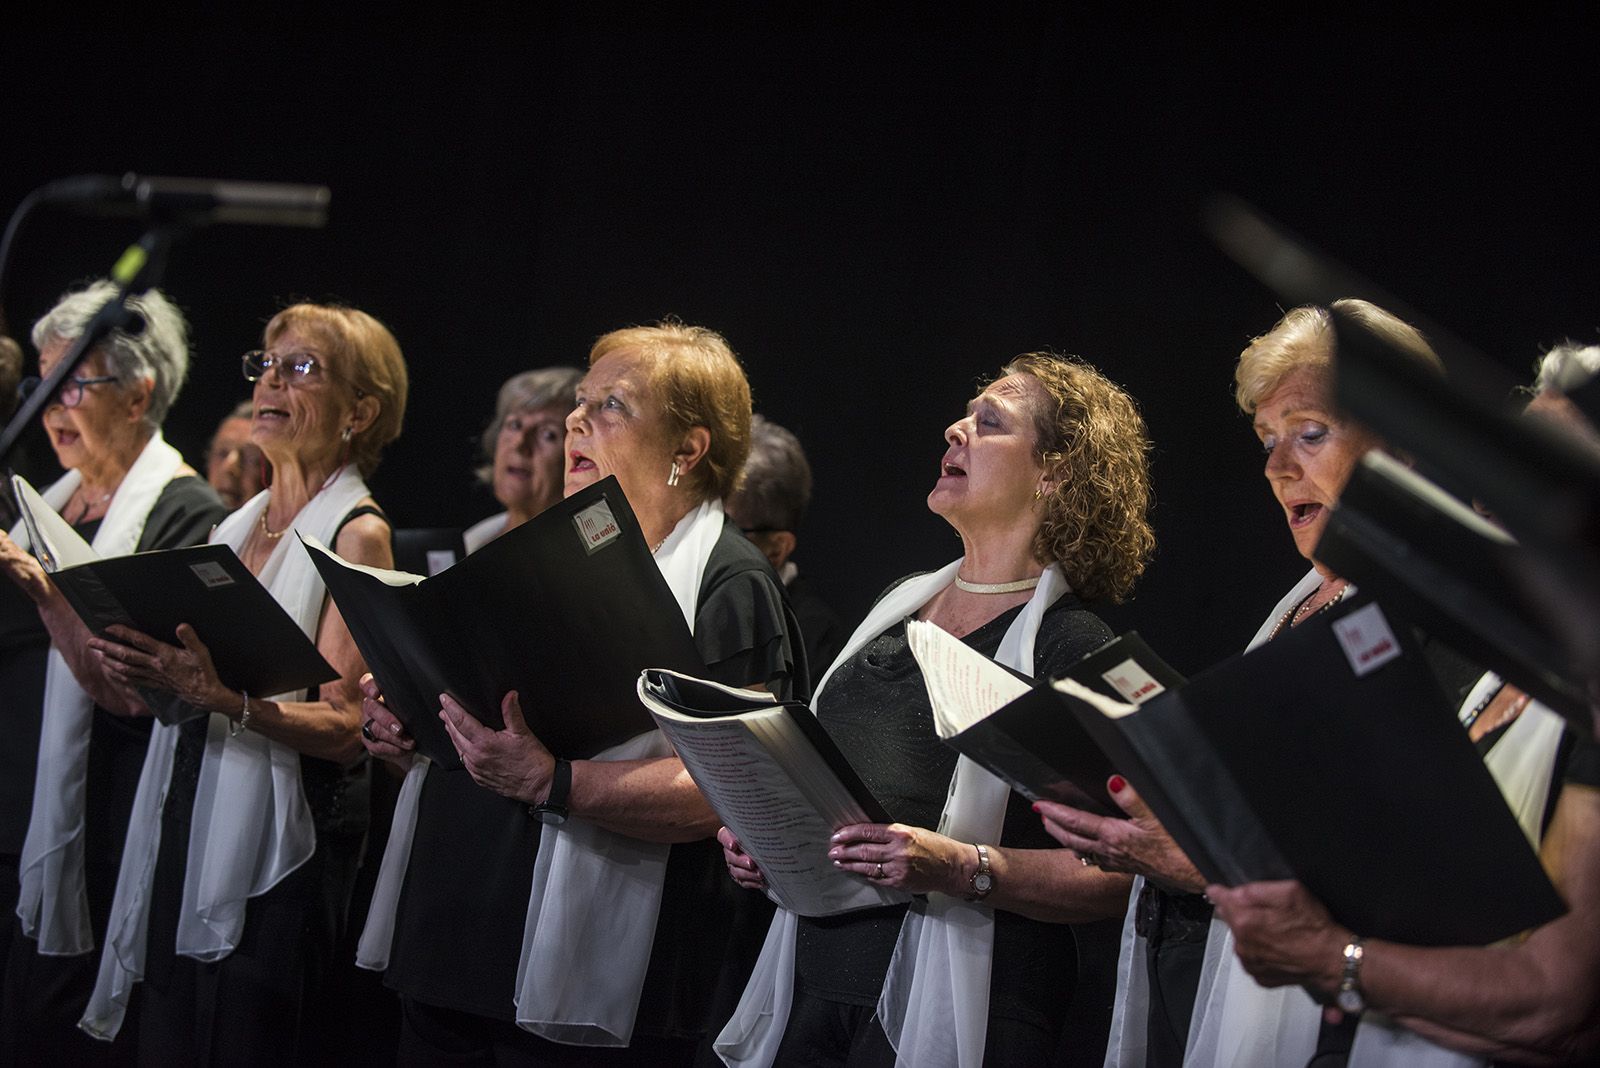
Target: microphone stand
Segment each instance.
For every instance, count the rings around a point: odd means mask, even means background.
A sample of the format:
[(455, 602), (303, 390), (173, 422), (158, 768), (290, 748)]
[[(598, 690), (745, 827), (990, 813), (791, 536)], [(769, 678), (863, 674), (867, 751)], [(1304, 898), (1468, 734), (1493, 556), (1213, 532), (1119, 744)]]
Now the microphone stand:
[(50, 374), (18, 408), (0, 435), (0, 470), (10, 471), (9, 461), (22, 434), (97, 345), (115, 330), (127, 326), (133, 317), (126, 307), (126, 300), (157, 286), (165, 272), (172, 241), (187, 230), (181, 221), (161, 220), (153, 223), (149, 230), (123, 253), (109, 275), (118, 286), (118, 292), (102, 305)]

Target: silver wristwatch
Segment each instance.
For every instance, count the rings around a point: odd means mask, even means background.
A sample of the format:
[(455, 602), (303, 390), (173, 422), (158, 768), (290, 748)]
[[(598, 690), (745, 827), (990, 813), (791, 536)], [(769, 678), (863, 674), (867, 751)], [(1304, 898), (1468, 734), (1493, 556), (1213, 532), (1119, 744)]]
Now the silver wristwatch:
[(1351, 940), (1343, 949), (1343, 963), (1340, 983), (1335, 999), (1336, 1006), (1347, 1014), (1359, 1014), (1365, 1010), (1366, 1004), (1359, 985), (1361, 964), (1364, 955), (1363, 940), (1358, 936), (1353, 936)]

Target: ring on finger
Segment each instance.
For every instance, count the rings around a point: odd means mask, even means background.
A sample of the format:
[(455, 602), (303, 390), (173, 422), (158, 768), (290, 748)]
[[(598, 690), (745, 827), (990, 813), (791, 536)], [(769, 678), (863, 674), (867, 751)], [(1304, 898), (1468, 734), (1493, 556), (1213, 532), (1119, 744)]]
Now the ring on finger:
[(885, 879), (885, 871), (882, 863), (880, 861), (876, 866), (875, 872), (872, 877), (877, 880)]
[(1098, 856), (1092, 853), (1080, 854), (1080, 860), (1083, 866), (1088, 867), (1098, 867), (1100, 863)]
[(368, 741), (375, 742), (377, 739), (372, 729), (373, 724), (373, 720), (368, 719), (363, 722), (361, 729), (362, 736)]

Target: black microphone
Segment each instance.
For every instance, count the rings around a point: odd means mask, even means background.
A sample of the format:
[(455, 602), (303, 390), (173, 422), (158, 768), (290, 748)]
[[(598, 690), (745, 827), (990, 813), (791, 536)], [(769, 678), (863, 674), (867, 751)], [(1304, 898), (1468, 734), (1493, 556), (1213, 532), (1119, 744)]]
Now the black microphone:
[(150, 218), (189, 224), (234, 223), (317, 228), (326, 224), (331, 192), (326, 186), (295, 184), (140, 176), (130, 172), (119, 178), (106, 175), (83, 175), (53, 181), (43, 187), (42, 200), (90, 214)]

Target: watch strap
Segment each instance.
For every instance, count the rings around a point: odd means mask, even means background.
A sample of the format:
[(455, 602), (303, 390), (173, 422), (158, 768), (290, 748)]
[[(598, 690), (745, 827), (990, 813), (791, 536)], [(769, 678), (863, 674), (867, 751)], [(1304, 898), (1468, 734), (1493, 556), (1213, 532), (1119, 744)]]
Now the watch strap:
[(993, 889), (994, 881), (991, 869), (988, 847), (981, 844), (974, 844), (979, 860), (978, 868), (970, 878), (969, 883), (971, 891), (966, 897), (967, 901), (975, 902), (985, 899)]
[(1343, 958), (1340, 983), (1335, 1001), (1340, 1009), (1348, 1013), (1359, 1013), (1365, 1010), (1365, 1001), (1360, 989), (1360, 972), (1364, 954), (1363, 939), (1359, 936), (1353, 936), (1342, 952)]
[(569, 803), (572, 770), (570, 761), (556, 757), (552, 774), (550, 790), (545, 800), (529, 805), (529, 814), (547, 824), (558, 824), (563, 822), (569, 817)]

